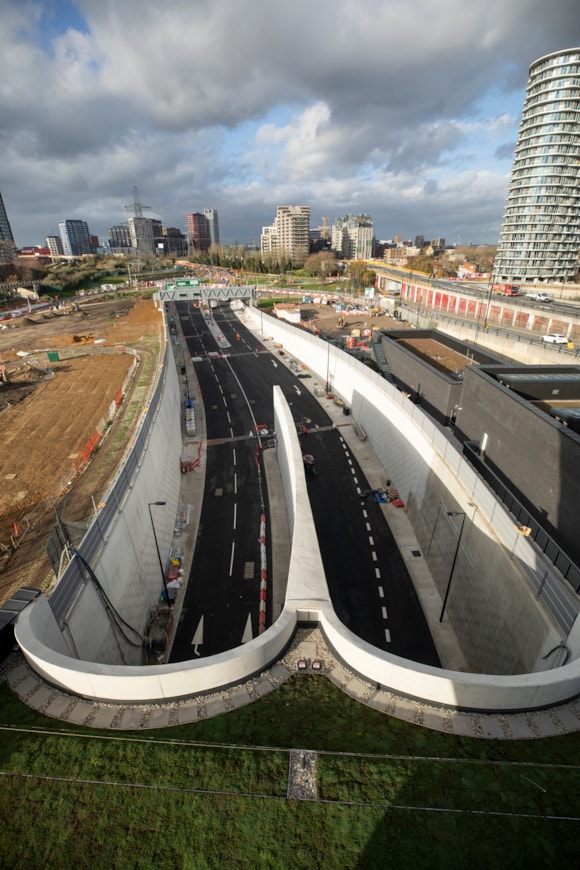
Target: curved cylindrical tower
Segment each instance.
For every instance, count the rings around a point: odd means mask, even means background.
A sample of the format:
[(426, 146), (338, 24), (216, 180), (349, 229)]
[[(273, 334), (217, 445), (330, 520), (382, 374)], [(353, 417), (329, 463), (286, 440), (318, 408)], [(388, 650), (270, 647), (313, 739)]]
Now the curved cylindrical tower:
[(559, 51), (542, 57), (531, 65), (505, 210), (501, 237), (493, 271), (498, 279), (519, 283), (565, 282), (573, 279), (578, 269), (578, 257), (580, 249), (580, 48)]

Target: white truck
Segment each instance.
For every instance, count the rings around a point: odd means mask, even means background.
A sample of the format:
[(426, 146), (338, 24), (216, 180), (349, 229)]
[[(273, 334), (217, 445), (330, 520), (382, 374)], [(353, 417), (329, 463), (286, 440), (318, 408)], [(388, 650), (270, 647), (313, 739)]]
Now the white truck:
[(548, 293), (541, 291), (537, 292), (529, 293), (526, 294), (526, 299), (546, 303), (550, 303), (553, 301), (551, 296)]

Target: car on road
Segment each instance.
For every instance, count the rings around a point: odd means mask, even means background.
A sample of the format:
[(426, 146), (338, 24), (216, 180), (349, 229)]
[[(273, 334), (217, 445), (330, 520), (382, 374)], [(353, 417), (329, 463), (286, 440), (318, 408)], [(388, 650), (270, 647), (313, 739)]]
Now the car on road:
[(526, 298), (530, 300), (535, 301), (546, 303), (550, 303), (553, 301), (551, 296), (547, 293), (541, 291), (539, 292), (526, 294)]
[(542, 335), (542, 341), (546, 343), (553, 344), (567, 344), (569, 340), (565, 335), (552, 333), (552, 334)]

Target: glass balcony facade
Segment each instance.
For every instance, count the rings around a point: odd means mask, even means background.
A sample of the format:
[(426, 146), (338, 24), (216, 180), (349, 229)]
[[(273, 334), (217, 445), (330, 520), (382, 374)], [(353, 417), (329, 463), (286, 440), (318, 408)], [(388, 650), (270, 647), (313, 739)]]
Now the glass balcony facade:
[(580, 47), (554, 53), (541, 58), (531, 65), (505, 210), (502, 231), (494, 266), (494, 274), (500, 279), (516, 283), (546, 283), (571, 281), (578, 271), (580, 244)]

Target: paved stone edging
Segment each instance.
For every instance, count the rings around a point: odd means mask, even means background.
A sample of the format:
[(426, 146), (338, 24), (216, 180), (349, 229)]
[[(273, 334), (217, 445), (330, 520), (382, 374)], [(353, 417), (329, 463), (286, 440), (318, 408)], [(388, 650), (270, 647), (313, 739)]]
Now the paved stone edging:
[[(532, 739), (570, 734), (580, 730), (580, 698), (548, 710), (510, 714), (479, 714), (451, 709), (431, 707), (422, 702), (394, 694), (384, 688), (368, 683), (346, 668), (334, 658), (318, 628), (299, 628), (290, 647), (282, 659), (258, 676), (228, 689), (183, 700), (144, 704), (111, 704), (90, 701), (64, 692), (48, 684), (31, 669), (19, 652), (15, 652), (3, 663), (0, 678), (26, 705), (44, 715), (72, 724), (106, 730), (133, 731), (157, 729), (192, 723), (239, 709), (264, 697), (296, 673), (320, 674), (326, 676), (338, 688), (353, 699), (383, 714), (432, 730), (456, 736), (499, 740)], [(312, 793), (312, 779), (315, 775), (316, 759), (311, 759), (304, 751), (304, 766), (300, 749), (298, 761), (290, 764), (289, 779), (289, 797), (300, 799), (317, 799)], [(296, 762), (301, 769), (295, 773)]]

